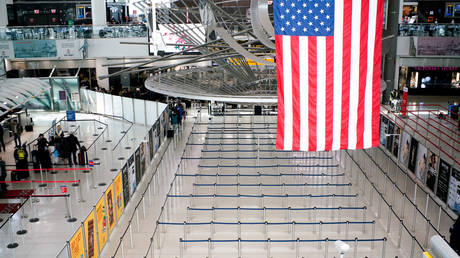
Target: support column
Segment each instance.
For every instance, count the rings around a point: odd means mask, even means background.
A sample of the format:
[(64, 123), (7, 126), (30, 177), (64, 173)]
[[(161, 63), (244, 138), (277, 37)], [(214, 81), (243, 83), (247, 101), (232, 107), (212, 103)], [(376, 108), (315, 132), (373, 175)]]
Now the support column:
[(99, 79), (100, 76), (108, 75), (108, 67), (101, 66), (107, 63), (107, 58), (96, 58), (96, 74), (98, 85), (101, 88), (103, 88), (107, 90), (108, 91), (110, 90), (109, 81), (109, 79)]
[(106, 26), (107, 21), (106, 12), (106, 0), (91, 0), (92, 13), (92, 17), (93, 33), (98, 33), (101, 27)]
[(9, 2), (11, 2), (8, 0), (0, 0), (0, 28), (2, 27), (6, 27), (8, 24), (7, 7), (7, 3), (10, 4)]

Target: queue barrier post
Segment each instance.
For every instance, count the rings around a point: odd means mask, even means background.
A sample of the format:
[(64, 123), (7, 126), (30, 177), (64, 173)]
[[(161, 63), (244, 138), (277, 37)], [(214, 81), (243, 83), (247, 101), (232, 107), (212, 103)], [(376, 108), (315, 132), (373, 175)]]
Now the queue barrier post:
[(382, 243), (382, 253), (381, 251), (382, 256), (380, 257), (385, 258), (386, 250), (386, 245), (387, 239), (388, 238), (384, 237)]
[(124, 237), (120, 237), (121, 247), (121, 252), (122, 258), (126, 257), (125, 256), (124, 251)]
[(14, 216), (10, 216), (9, 219), (9, 231), (10, 239), (9, 243), (10, 242), (7, 246), (7, 248), (12, 249), (13, 249), (19, 246), (19, 244), (14, 241), (14, 235), (13, 231), (12, 218)]
[(130, 248), (133, 248), (133, 240), (132, 225), (132, 220), (130, 220), (129, 223), (130, 240)]
[(66, 195), (65, 198), (66, 214), (65, 218), (67, 218), (67, 222), (69, 222), (71, 223), (76, 221), (77, 220), (74, 216), (73, 218), (71, 202), (69, 199), (70, 199), (70, 195)]
[(296, 249), (296, 258), (299, 258), (300, 256), (300, 240), (301, 239), (297, 238), (295, 243)]
[(325, 249), (323, 250), (325, 250), (324, 254), (324, 258), (327, 258), (328, 256), (328, 244), (329, 240), (327, 237), (325, 240)]
[[(375, 221), (376, 220), (372, 221), (372, 239), (375, 239), (375, 225), (376, 225)], [(374, 241), (371, 241), (371, 249), (374, 249)]]
[(354, 253), (353, 258), (357, 258), (358, 241), (358, 240), (357, 236), (354, 240)]
[(397, 243), (397, 247), (398, 249), (401, 248), (402, 234), (403, 224), (403, 220), (401, 219), (398, 221), (400, 222), (399, 227), (398, 239)]

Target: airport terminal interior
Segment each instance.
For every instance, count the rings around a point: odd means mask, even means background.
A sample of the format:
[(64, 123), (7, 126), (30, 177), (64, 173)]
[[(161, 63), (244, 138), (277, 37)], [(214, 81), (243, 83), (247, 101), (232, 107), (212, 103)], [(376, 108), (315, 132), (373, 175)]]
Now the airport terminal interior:
[[(225, 258), (229, 257), (304, 258), (456, 258), (460, 253), (460, 36), (460, 3), (453, 0), (77, 0), (0, 0), (0, 257), (29, 258), (138, 258)], [(373, 144), (342, 144), (337, 140), (351, 121), (345, 122), (336, 116), (347, 100), (346, 111), (362, 123), (373, 122), (361, 132), (366, 138), (372, 129)], [(321, 137), (326, 137), (321, 146), (298, 150), (306, 141), (310, 144)], [(309, 132), (308, 140), (288, 144), (290, 138), (301, 137)], [(296, 109), (296, 105), (309, 109), (305, 119)], [(297, 116), (302, 125), (293, 125), (286, 121)], [(326, 94), (315, 96), (317, 87), (324, 87)], [(349, 61), (338, 65), (337, 58)]]

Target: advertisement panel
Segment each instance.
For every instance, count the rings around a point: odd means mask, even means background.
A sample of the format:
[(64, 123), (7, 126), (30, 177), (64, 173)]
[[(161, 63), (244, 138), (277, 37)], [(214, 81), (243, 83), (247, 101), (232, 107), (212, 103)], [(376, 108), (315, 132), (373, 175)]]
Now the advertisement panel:
[(420, 142), (418, 145), (418, 149), (416, 159), (415, 175), (421, 182), (425, 183), (427, 171), (428, 170), (427, 153), (427, 148), (423, 145)]
[(123, 212), (124, 207), (123, 196), (123, 190), (122, 177), (122, 173), (119, 173), (115, 178), (113, 183), (114, 187), (115, 200), (116, 214), (116, 220), (118, 221), (120, 217)]
[(429, 189), (434, 192), (435, 192), (435, 187), (438, 174), (437, 171), (438, 171), (439, 163), (439, 156), (434, 153), (430, 151), (428, 153), (429, 160), (428, 158), (428, 170), (426, 180), (426, 184)]
[(414, 138), (412, 137), (411, 141), (409, 157), (408, 166), (407, 166), (410, 171), (415, 172), (416, 161), (416, 157), (418, 148), (418, 141)]
[(108, 228), (106, 208), (104, 198), (105, 200), (104, 196), (102, 196), (96, 205), (96, 215), (97, 223), (98, 241), (98, 245), (101, 251), (105, 245), (108, 235)]
[(392, 148), (392, 152), (395, 157), (398, 157), (400, 145), (400, 141), (401, 129), (397, 126), (395, 124), (394, 132)]
[(13, 46), (13, 42), (11, 41), (0, 41), (0, 59), (6, 59), (13, 58), (14, 56)]
[(76, 232), (72, 237), (69, 242), (70, 248), (71, 258), (83, 258), (84, 256), (84, 246), (82, 229), (80, 226), (79, 228)]
[(140, 146), (136, 149), (135, 154), (135, 170), (136, 168), (135, 177), (136, 185), (138, 185), (140, 181), (142, 176), (141, 165)]
[(392, 150), (393, 142), (394, 138), (394, 134), (395, 124), (393, 122), (389, 121), (388, 125), (388, 129), (387, 134), (388, 132), (387, 142), (386, 146), (387, 150), (391, 152)]
[(446, 162), (442, 159), (441, 158), (440, 162), (438, 180), (436, 192), (436, 196), (438, 196), (442, 201), (446, 202), (448, 197), (450, 174), (451, 165)]
[(129, 158), (128, 162), (129, 166), (128, 171), (129, 169), (129, 196), (132, 196), (135, 190), (137, 185), (136, 182), (136, 169), (135, 158), (134, 154)]
[(154, 149), (153, 136), (154, 138), (154, 131), (153, 131), (155, 126), (151, 127), (153, 128), (150, 128), (148, 136), (149, 136), (149, 151), (150, 157), (149, 155), (150, 162), (153, 158), (154, 154), (156, 151)]
[(460, 171), (452, 167), (452, 175), (450, 179), (449, 187), (448, 202), (448, 206), (458, 214), (460, 214)]
[(460, 38), (456, 37), (417, 37), (417, 55), (424, 55), (447, 56), (456, 56), (460, 55), (460, 49), (456, 46), (460, 46)]
[(405, 131), (403, 131), (401, 142), (401, 146), (400, 161), (405, 167), (407, 167), (409, 162), (410, 143), (410, 135)]
[(129, 171), (128, 164), (125, 164), (122, 169), (122, 175), (123, 193), (123, 202), (124, 206), (126, 207), (129, 201), (130, 197), (130, 188)]
[(97, 258), (98, 256), (98, 251), (95, 232), (96, 232), (95, 213), (93, 209), (89, 215), (84, 222), (85, 241), (86, 245), (86, 258)]
[(108, 234), (110, 235), (116, 223), (115, 211), (114, 204), (113, 184), (110, 184), (108, 188), (105, 193), (106, 202), (107, 208), (108, 224), (109, 228)]
[(386, 135), (388, 132), (388, 119), (384, 116), (380, 116), (380, 144), (383, 144), (381, 145), (386, 146), (387, 141), (387, 137)]
[(57, 53), (56, 42), (55, 40), (23, 40), (19, 41), (13, 41), (13, 45), (15, 58), (38, 58), (53, 57), (57, 57)]
[(141, 179), (144, 174), (146, 169), (147, 153), (147, 142), (145, 141), (143, 141), (140, 146), (140, 158), (141, 158), (140, 162)]
[(83, 58), (83, 54), (81, 50), (80, 50), (83, 44), (83, 40), (79, 39), (66, 39), (64, 40), (56, 40), (56, 42), (57, 56), (64, 59), (81, 59)]

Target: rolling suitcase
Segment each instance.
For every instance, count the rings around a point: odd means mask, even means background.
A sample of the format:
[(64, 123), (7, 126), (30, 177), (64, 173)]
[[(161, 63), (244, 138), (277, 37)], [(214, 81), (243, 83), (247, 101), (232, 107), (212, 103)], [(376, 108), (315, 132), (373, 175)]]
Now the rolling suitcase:
[(84, 165), (88, 164), (87, 152), (85, 147), (83, 145), (80, 149), (80, 151), (78, 153), (78, 162), (80, 165)]

